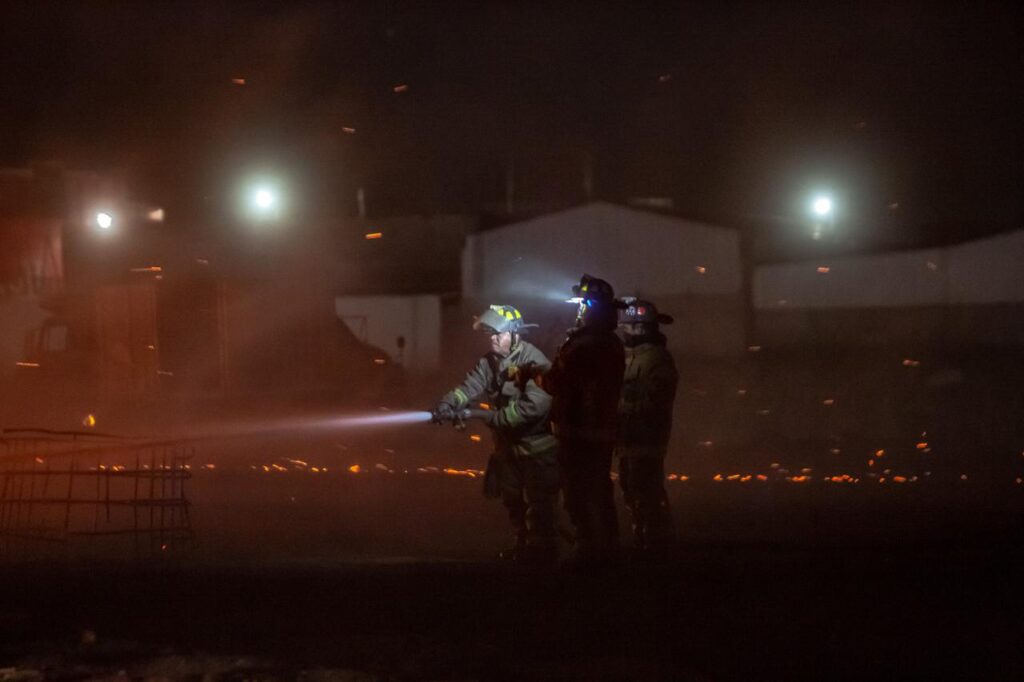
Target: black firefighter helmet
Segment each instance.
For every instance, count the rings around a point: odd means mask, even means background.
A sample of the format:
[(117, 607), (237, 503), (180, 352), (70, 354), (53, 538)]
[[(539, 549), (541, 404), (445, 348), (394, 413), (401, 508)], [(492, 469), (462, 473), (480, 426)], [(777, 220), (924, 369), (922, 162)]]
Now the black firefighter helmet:
[(622, 307), (622, 303), (615, 298), (612, 286), (607, 281), (584, 274), (578, 284), (573, 286), (574, 301), (578, 301), (579, 305), (576, 322), (577, 328), (582, 327), (605, 328), (610, 330), (615, 328), (617, 319), (617, 309)]
[(651, 325), (670, 324), (674, 321), (674, 317), (659, 312), (652, 302), (634, 297), (624, 297), (622, 301), (625, 307), (619, 312), (619, 324), (647, 324)]
[(601, 305), (615, 305), (615, 297), (613, 288), (607, 281), (584, 274), (578, 284), (572, 287), (573, 295), (588, 306)]

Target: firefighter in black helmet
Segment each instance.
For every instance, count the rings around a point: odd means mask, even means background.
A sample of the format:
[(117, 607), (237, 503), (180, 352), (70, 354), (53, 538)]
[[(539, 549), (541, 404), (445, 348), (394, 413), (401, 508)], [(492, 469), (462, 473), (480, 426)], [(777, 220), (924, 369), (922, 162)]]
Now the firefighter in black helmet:
[(542, 377), (542, 386), (552, 394), (552, 430), (559, 441), (559, 459), (565, 505), (576, 532), (576, 560), (583, 561), (609, 559), (618, 546), (618, 528), (610, 473), (616, 432), (617, 408), (622, 383), (623, 347), (615, 333), (618, 306), (612, 287), (603, 280), (585, 275), (572, 290), (579, 305), (576, 324), (558, 351), (551, 370)]
[(654, 304), (649, 301), (629, 297), (622, 300), (626, 307), (619, 313), (619, 328), (625, 344), (625, 375), (618, 409), (619, 425), (615, 453), (619, 460), (619, 481), (626, 505), (632, 516), (634, 550), (644, 557), (662, 556), (668, 551), (673, 535), (672, 519), (664, 483), (665, 478), (664, 463), (671, 431), (673, 407), (679, 375), (672, 357), (666, 347), (666, 339), (660, 330), (660, 325), (673, 323), (673, 317), (658, 312)]
[[(531, 379), (524, 380), (517, 370), (521, 366), (537, 367), (546, 370), (551, 364), (542, 352), (521, 337), (527, 329), (536, 326), (525, 324), (520, 312), (512, 306), (492, 305), (476, 319), (473, 328), (489, 337), (490, 348), (460, 385), (445, 395), (434, 410), (435, 422), (450, 421), (466, 417), (481, 417), (492, 430), (495, 449), (489, 460), (485, 480), (485, 494), (491, 497), (501, 497), (508, 511), (515, 535), (515, 545), (500, 554), (501, 559), (544, 563), (557, 560), (557, 537), (555, 527), (555, 506), (558, 492), (557, 443), (548, 428), (548, 417), (552, 398)], [(488, 410), (474, 408), (481, 401), (490, 405)]]

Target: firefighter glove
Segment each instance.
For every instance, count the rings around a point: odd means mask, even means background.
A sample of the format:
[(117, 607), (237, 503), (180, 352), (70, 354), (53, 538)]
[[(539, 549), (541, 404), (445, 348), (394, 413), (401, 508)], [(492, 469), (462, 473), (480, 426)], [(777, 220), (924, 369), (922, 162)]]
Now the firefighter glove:
[(446, 402), (442, 401), (431, 411), (432, 422), (438, 424), (453, 422), (457, 415), (455, 410), (452, 405)]

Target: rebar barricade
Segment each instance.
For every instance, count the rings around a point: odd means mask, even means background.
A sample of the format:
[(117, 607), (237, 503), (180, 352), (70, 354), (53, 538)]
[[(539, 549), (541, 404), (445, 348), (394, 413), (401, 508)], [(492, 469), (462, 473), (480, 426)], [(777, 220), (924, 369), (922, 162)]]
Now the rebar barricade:
[(189, 461), (195, 453), (191, 445), (167, 441), (142, 441), (82, 432), (59, 432), (32, 430), (4, 430), (0, 435), (0, 559), (34, 558), (59, 554), (84, 554), (108, 557), (131, 555), (141, 558), (191, 549), (194, 542), (185, 487), (191, 476)]

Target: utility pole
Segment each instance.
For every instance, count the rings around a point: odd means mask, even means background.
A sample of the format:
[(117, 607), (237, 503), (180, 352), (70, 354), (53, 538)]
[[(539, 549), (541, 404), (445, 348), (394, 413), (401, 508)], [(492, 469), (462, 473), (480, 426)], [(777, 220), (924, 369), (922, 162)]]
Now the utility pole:
[(505, 203), (506, 213), (510, 215), (514, 212), (515, 176), (515, 171), (514, 156), (510, 153), (507, 160), (505, 179)]
[(585, 152), (583, 160), (583, 186), (585, 198), (589, 202), (593, 200), (594, 190), (594, 182), (593, 161), (592, 156), (589, 152)]

